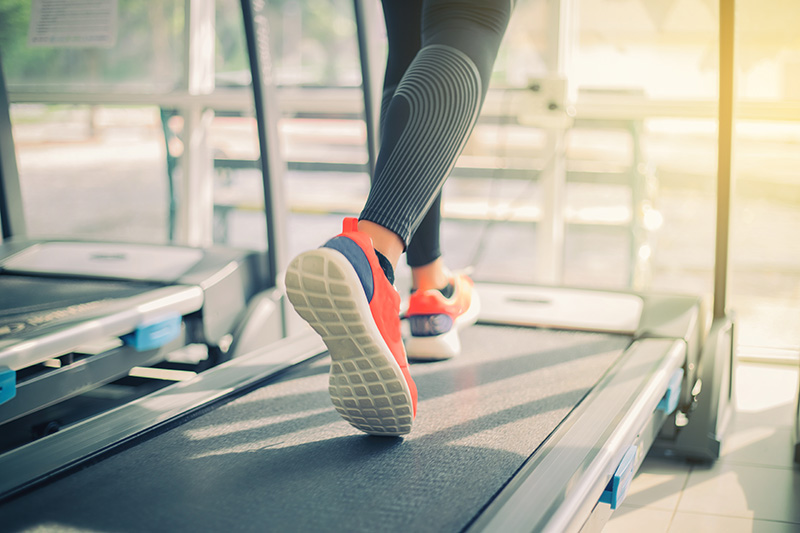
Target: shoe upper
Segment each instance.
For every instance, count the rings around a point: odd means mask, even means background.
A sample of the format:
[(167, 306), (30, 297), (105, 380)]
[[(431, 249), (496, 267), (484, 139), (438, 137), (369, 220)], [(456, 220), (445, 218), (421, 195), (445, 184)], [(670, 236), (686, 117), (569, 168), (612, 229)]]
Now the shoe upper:
[(417, 395), (416, 387), (409, 374), (407, 357), (402, 339), (399, 313), (401, 298), (394, 286), (388, 281), (375, 252), (372, 240), (368, 235), (358, 230), (356, 218), (345, 218), (342, 233), (326, 243), (324, 247), (335, 249), (347, 257), (361, 280), (373, 318), (384, 340), (406, 378), (411, 392), (414, 414), (416, 413)]
[(457, 274), (452, 277), (450, 281), (454, 288), (452, 296), (448, 299), (438, 289), (416, 290), (410, 297), (406, 316), (409, 320), (412, 336), (434, 336), (449, 332), (456, 320), (470, 308), (472, 298), (473, 282), (469, 277), (463, 274)]

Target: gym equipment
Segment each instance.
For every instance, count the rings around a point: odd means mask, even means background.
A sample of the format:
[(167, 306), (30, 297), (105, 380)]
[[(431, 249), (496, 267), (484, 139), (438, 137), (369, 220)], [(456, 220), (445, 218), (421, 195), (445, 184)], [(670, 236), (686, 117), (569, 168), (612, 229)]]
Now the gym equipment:
[[(711, 318), (698, 297), (479, 283), (484, 306), (479, 325), (464, 331), (464, 353), (450, 361), (412, 365), (421, 398), (414, 430), (406, 439), (367, 437), (340, 420), (327, 399), (327, 363), (322, 343), (308, 331), (277, 340), (253, 334), (253, 316), (279, 316), (280, 295), (275, 286), (278, 259), (248, 252), (96, 243), (10, 241), (3, 243), (0, 259), (12, 303), (35, 290), (29, 309), (3, 307), (5, 336), (0, 345), (0, 400), (6, 409), (25, 397), (23, 411), (48, 403), (36, 374), (29, 385), (18, 378), (27, 368), (45, 366), (43, 381), (78, 380), (79, 371), (68, 371), (81, 347), (101, 339), (120, 344), (87, 356), (85, 367), (123, 371), (117, 356), (138, 358), (135, 364), (150, 364), (173, 353), (174, 346), (201, 341), (231, 358), (186, 381), (174, 384), (0, 455), (0, 512), (4, 529), (50, 528), (158, 530), (201, 529), (560, 531), (598, 531), (623, 500), (631, 480), (651, 446), (705, 461), (716, 457), (732, 410), (734, 327), (718, 300)], [(274, 116), (269, 114), (267, 56), (262, 2), (242, 1), (253, 78), (268, 210), (277, 160), (267, 156)], [(7, 151), (3, 153), (3, 229), (21, 227), (7, 198), (17, 185), (6, 172)], [(269, 250), (279, 250), (280, 209), (274, 208)], [(70, 279), (62, 297), (45, 296), (45, 287)], [(725, 246), (718, 250), (718, 271), (725, 268)], [(38, 332), (27, 324), (51, 317)]]

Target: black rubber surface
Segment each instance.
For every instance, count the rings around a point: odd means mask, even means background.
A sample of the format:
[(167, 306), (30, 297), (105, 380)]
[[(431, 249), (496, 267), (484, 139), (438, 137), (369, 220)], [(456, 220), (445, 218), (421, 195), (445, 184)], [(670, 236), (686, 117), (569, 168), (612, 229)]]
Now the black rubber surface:
[(411, 370), (421, 393), (418, 414), (412, 433), (404, 439), (366, 436), (351, 427), (334, 412), (327, 394), (328, 358), (299, 367), (279, 380), (92, 466), (0, 506), (3, 531), (34, 529), (119, 531), (458, 531), (464, 528), (615, 361), (630, 341), (626, 337), (505, 327), (475, 326), (462, 333), (465, 351), (457, 360), (413, 365)]
[(102, 305), (105, 301), (137, 295), (161, 286), (154, 283), (72, 279), (9, 275), (3, 274), (0, 279), (0, 339), (10, 338), (21, 335), (31, 329), (40, 328), (67, 321), (82, 313), (102, 313)]

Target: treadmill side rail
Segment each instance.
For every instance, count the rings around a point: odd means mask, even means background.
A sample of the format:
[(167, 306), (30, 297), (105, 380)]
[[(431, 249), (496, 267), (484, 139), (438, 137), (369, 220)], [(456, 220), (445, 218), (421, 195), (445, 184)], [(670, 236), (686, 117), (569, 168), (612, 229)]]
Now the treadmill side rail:
[(700, 461), (709, 461), (717, 459), (720, 455), (723, 437), (733, 416), (735, 402), (734, 394), (736, 331), (733, 321), (728, 317), (723, 317), (714, 320), (700, 356), (698, 375), (702, 382), (693, 404), (687, 414), (688, 424), (683, 427), (676, 427), (670, 432), (663, 431), (653, 447), (667, 449), (678, 455)]
[(204, 299), (203, 290), (199, 287), (175, 285), (161, 288), (127, 298), (123, 298), (106, 303), (98, 310), (93, 309), (62, 324), (55, 325), (44, 333), (35, 330), (33, 338), (23, 336), (6, 343), (0, 343), (0, 363), (12, 369), (18, 370), (68, 352), (82, 345), (93, 342), (99, 338), (120, 337), (133, 331), (142, 324), (152, 321), (169, 313), (184, 315), (192, 313), (202, 308)]
[(687, 350), (682, 387), (678, 399), (678, 407), (687, 408), (693, 403), (692, 389), (697, 380), (699, 361), (709, 326), (708, 311), (701, 298), (693, 296), (684, 296), (649, 294), (644, 296), (644, 308), (641, 322), (635, 336), (637, 338), (665, 338), (682, 339), (686, 342)]
[(637, 467), (650, 444), (642, 436), (648, 432), (654, 415), (663, 420), (664, 414), (657, 409), (676, 370), (682, 367), (686, 356), (686, 344), (682, 340), (664, 339), (645, 339), (633, 343), (611, 370), (561, 424), (472, 525), (469, 531), (579, 531), (592, 513), (604, 490), (632, 444), (643, 447), (637, 454)]

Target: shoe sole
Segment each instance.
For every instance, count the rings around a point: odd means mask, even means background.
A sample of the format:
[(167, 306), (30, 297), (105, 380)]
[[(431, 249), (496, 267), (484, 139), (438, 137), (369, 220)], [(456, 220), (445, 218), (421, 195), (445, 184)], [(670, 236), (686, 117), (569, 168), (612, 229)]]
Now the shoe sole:
[(480, 308), (480, 300), (478, 294), (473, 290), (471, 304), (467, 311), (456, 319), (450, 331), (436, 336), (409, 336), (405, 344), (409, 359), (421, 361), (431, 361), (449, 359), (459, 355), (461, 351), (461, 346), (459, 334), (459, 329), (466, 327), (476, 323)]
[(333, 405), (342, 418), (358, 429), (372, 435), (397, 436), (409, 433), (413, 420), (413, 408), (410, 391), (404, 375), (373, 320), (371, 311), (358, 276), (347, 258), (336, 250), (321, 248), (300, 254), (288, 267), (286, 277), (287, 296), (297, 312), (322, 338), (331, 356), (329, 391)]

